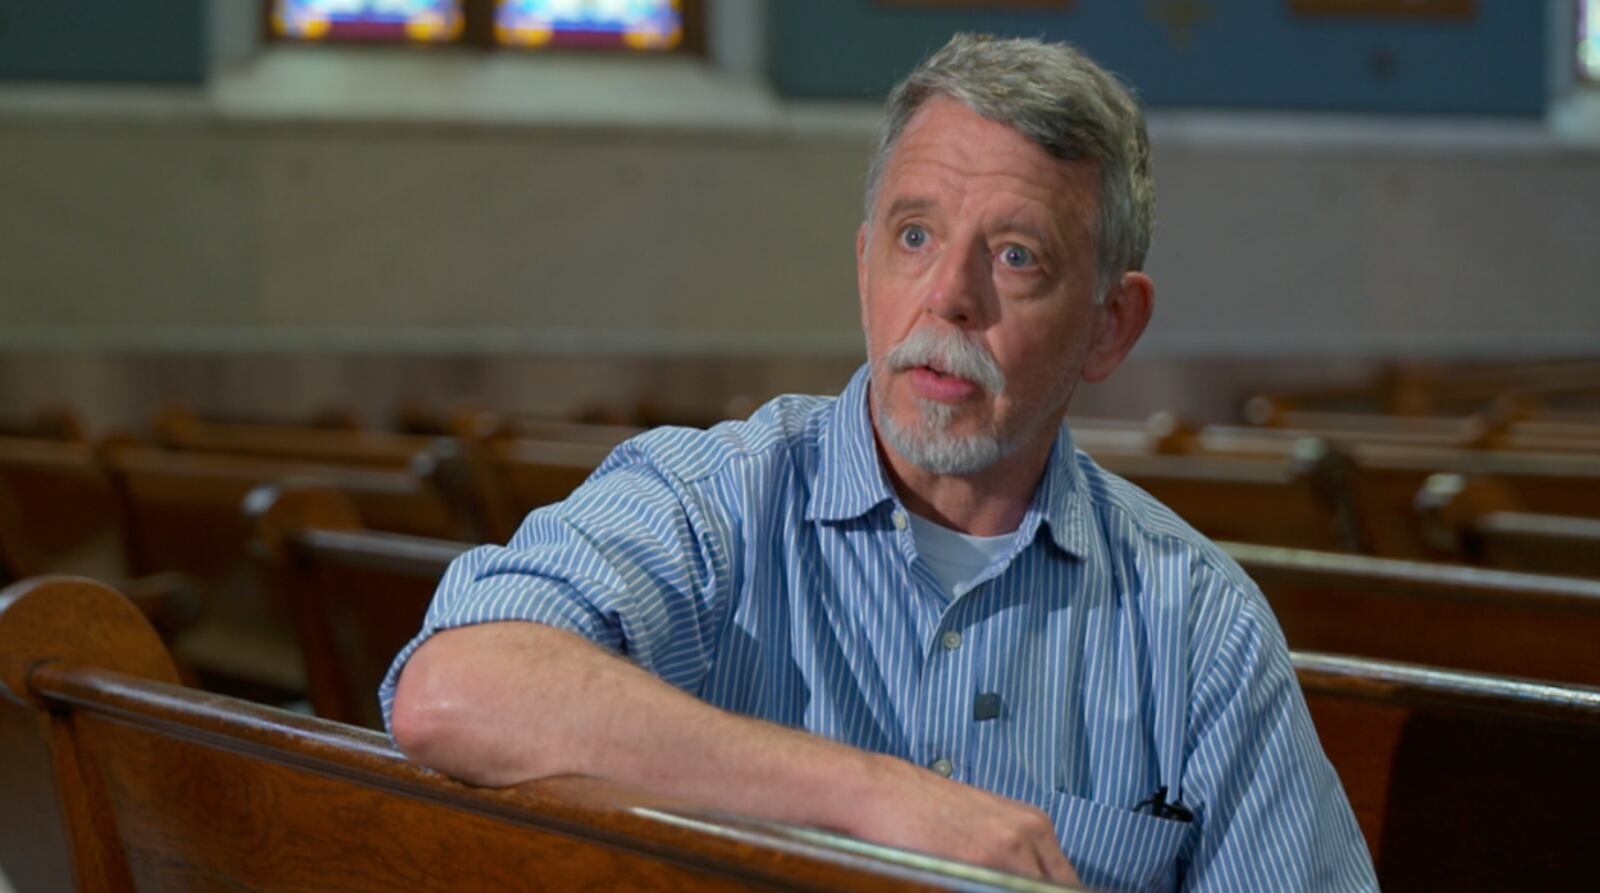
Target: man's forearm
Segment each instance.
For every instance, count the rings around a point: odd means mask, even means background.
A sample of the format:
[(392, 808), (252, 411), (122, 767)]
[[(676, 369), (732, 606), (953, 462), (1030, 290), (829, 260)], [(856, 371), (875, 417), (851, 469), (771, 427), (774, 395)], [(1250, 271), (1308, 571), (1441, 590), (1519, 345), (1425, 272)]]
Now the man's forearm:
[(795, 822), (843, 829), (840, 817), (826, 813), (855, 799), (874, 778), (874, 764), (888, 760), (825, 739), (722, 711), (688, 695), (631, 664), (570, 633), (534, 623), (496, 623), (450, 630), (434, 636), (410, 659), (398, 683), (392, 724), (396, 741), (414, 760), (472, 783), (498, 786), (562, 774), (588, 775), (697, 800), (708, 805)]
[(472, 783), (499, 786), (563, 774), (589, 775), (740, 813), (827, 828), (871, 840), (1046, 879), (1075, 883), (1076, 876), (1059, 848), (1050, 820), (1039, 810), (942, 777), (909, 763), (712, 707), (572, 634), (537, 624), (513, 622), (467, 627), (434, 635), (411, 657), (398, 683), (392, 725), (397, 744), (416, 761)]

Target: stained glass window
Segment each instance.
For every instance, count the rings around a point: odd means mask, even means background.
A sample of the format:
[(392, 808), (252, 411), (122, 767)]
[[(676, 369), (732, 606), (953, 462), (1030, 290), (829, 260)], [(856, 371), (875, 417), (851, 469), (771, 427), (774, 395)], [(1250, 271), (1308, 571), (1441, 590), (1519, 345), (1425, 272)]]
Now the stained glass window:
[(683, 12), (680, 0), (498, 0), (495, 27), (497, 42), (506, 45), (528, 47), (599, 47), (650, 51), (675, 49), (683, 40)]
[(461, 0), (275, 0), (272, 5), (271, 25), (276, 35), (292, 39), (313, 41), (326, 39), (343, 40), (406, 41), (425, 43), (453, 42), (461, 33), (464, 23)]
[(1579, 48), (1578, 55), (1580, 75), (1591, 82), (1600, 82), (1600, 0), (1583, 0), (1580, 6)]

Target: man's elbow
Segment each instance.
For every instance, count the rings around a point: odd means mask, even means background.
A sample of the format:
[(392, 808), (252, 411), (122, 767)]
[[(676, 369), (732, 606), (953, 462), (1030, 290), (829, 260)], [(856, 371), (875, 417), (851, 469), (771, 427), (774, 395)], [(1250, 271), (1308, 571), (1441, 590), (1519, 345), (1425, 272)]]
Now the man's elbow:
[(390, 731), (396, 746), (414, 762), (444, 771), (449, 771), (441, 762), (441, 756), (448, 755), (451, 730), (459, 721), (451, 698), (441, 696), (441, 682), (425, 660), (418, 660), (415, 655), (402, 671), (397, 683), (390, 718)]
[(427, 641), (410, 659), (399, 675), (390, 717), (390, 731), (396, 745), (410, 760), (470, 784), (497, 788), (561, 772), (547, 765), (537, 748), (528, 747), (527, 737), (515, 731), (515, 711), (484, 697), (487, 685), (473, 650), (477, 640), (441, 634)]

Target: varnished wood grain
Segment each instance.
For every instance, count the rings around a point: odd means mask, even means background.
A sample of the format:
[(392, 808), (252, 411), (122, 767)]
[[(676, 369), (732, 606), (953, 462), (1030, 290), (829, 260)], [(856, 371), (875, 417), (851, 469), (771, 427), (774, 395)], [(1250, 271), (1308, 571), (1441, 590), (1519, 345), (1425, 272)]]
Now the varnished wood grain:
[[(584, 779), (555, 779), (500, 791), (467, 787), (407, 762), (381, 735), (97, 666), (109, 662), (170, 677), (149, 659), (154, 634), (138, 634), (139, 614), (108, 589), (72, 581), (48, 581), (7, 589), (0, 597), (0, 633), (21, 635), (27, 660), (6, 669), (7, 691), (22, 683), (24, 696), (0, 714), (0, 765), (24, 756), (10, 745), (20, 736), (48, 749), (53, 767), (51, 801), (62, 805), (74, 872), (85, 890), (398, 889), (699, 890), (1043, 890), (1046, 885), (884, 848), (838, 847), (825, 836), (776, 833), (757, 823), (730, 826), (691, 803), (644, 795)], [(60, 852), (19, 853), (18, 877), (36, 877)], [(48, 804), (15, 803), (7, 811), (49, 818)], [(68, 641), (85, 625), (116, 627), (81, 642)], [(120, 636), (139, 659), (110, 657)], [(43, 798), (37, 786), (17, 793)]]
[(1152, 455), (1106, 454), (1095, 456), (1102, 466), (1144, 489), (1200, 531), (1215, 539), (1234, 539), (1288, 547), (1334, 550), (1358, 550), (1362, 547), (1353, 509), (1347, 504), (1348, 461), (1343, 455), (1316, 440), (1294, 444), (1281, 456), (1253, 457), (1234, 455)]
[(1263, 590), (1292, 647), (1600, 686), (1600, 581), (1494, 571), (1461, 566), (1285, 549), (1241, 543), (1221, 544)]
[(1384, 891), (1495, 891), (1511, 889), (1564, 889), (1588, 874), (1590, 841), (1600, 832), (1600, 817), (1577, 792), (1600, 787), (1600, 688), (1530, 682), (1409, 665), (1297, 652), (1293, 661), (1325, 751), (1340, 776), (1377, 865), (1380, 883)]

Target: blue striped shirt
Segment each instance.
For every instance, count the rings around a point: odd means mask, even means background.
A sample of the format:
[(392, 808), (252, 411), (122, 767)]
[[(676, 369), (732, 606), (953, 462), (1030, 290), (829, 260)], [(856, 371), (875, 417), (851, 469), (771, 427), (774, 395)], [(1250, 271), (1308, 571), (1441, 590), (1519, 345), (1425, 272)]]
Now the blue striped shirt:
[[(961, 597), (949, 600), (917, 552), (905, 511), (881, 467), (866, 407), (865, 368), (838, 399), (783, 396), (749, 418), (705, 430), (659, 429), (625, 443), (566, 502), (532, 512), (507, 546), (474, 548), (450, 566), (419, 635), (397, 658), (379, 694), (387, 717), (398, 672), (421, 641), (438, 630), (486, 621), (531, 620), (578, 632), (714, 705), (905, 759), (1044, 810), (1054, 822), (1063, 849), (1087, 886), (1119, 890), (1376, 890), (1370, 859), (1336, 775), (1320, 749), (1279, 629), (1258, 589), (1219, 549), (1137, 488), (1099, 468), (1062, 432), (1014, 542)], [(1189, 823), (1134, 810), (1160, 787), (1194, 814)], [(975, 698), (997, 693), (999, 716), (975, 718)]]

